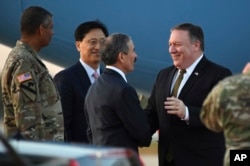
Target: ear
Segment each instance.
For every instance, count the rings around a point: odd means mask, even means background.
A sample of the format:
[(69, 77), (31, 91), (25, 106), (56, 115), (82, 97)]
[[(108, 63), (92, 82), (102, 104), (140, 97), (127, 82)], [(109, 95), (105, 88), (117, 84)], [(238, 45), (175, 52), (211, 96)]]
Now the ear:
[(119, 60), (122, 64), (124, 61), (124, 55), (126, 55), (122, 52), (121, 51), (118, 55), (118, 62)]
[(194, 43), (195, 49), (200, 49), (201, 42), (198, 40), (197, 39)]
[(45, 27), (41, 24), (38, 29), (38, 33), (41, 34), (43, 34), (45, 30)]
[(75, 45), (77, 50), (80, 52), (80, 47), (81, 41), (75, 41)]

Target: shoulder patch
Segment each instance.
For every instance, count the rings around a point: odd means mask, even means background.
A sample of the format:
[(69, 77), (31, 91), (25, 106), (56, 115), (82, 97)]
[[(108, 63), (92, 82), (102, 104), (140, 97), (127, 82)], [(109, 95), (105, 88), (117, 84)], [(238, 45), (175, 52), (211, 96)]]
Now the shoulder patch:
[(25, 95), (26, 96), (25, 101), (27, 102), (31, 100), (31, 101), (35, 101), (36, 99), (37, 91), (36, 86), (33, 80), (31, 80), (23, 82), (20, 86), (22, 91)]
[(31, 76), (30, 72), (26, 72), (26, 73), (21, 74), (17, 76), (18, 82), (20, 83), (24, 82), (28, 80), (32, 80), (32, 74)]

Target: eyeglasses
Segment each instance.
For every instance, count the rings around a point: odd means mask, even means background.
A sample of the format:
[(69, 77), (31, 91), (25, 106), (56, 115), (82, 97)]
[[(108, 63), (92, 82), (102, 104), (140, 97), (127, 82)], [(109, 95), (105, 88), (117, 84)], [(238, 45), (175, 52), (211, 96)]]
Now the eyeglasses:
[(91, 39), (86, 42), (92, 46), (96, 46), (99, 42), (100, 46), (104, 41), (104, 39), (96, 40), (98, 39)]

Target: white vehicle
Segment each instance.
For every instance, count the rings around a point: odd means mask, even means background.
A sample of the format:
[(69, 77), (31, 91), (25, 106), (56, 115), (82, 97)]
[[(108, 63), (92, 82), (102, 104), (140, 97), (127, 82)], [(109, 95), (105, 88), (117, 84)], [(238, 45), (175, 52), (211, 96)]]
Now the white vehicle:
[(124, 148), (104, 147), (89, 145), (80, 144), (76, 144), (61, 142), (41, 142), (21, 140), (12, 139), (8, 140), (5, 139), (1, 133), (0, 136), (0, 165), (3, 166), (67, 166), (129, 166), (143, 166), (143, 165), (139, 157), (133, 150)]

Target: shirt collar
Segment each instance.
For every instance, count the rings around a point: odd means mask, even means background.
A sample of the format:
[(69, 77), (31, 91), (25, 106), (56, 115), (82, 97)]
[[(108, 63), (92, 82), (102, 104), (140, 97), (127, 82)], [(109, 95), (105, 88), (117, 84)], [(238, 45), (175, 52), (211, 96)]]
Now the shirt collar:
[[(93, 74), (95, 71), (95, 70), (83, 61), (80, 59), (79, 60), (80, 62), (86, 71), (89, 77), (90, 78), (91, 78)], [(99, 75), (100, 75), (100, 66), (98, 66), (97, 70), (96, 70)]]
[(125, 81), (126, 83), (127, 81), (126, 77), (123, 71), (118, 68), (114, 66), (111, 66), (107, 65), (106, 68), (111, 69), (117, 72), (122, 76)]
[(186, 72), (188, 75), (192, 75), (191, 74), (195, 68), (202, 58), (203, 56), (203, 54), (201, 54), (201, 56), (195, 60), (193, 64), (187, 68), (186, 67)]

